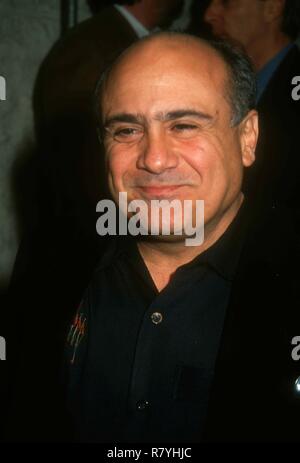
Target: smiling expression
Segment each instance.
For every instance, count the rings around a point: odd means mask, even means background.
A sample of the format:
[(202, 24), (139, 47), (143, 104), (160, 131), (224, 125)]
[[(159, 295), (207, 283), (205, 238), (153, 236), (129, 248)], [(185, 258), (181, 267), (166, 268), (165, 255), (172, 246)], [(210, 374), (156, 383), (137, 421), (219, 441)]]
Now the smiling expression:
[(231, 127), (232, 109), (226, 96), (227, 69), (220, 57), (208, 46), (192, 40), (185, 41), (167, 38), (151, 40), (136, 46), (122, 56), (111, 72), (103, 90), (102, 113), (105, 134), (104, 138), (109, 188), (114, 199), (118, 202), (118, 192), (127, 192), (128, 200), (141, 199), (148, 201), (154, 199), (205, 200), (205, 223), (216, 220), (240, 198), (243, 167), (253, 163), (256, 137), (253, 122), (256, 116), (252, 114), (248, 119), (235, 127)]

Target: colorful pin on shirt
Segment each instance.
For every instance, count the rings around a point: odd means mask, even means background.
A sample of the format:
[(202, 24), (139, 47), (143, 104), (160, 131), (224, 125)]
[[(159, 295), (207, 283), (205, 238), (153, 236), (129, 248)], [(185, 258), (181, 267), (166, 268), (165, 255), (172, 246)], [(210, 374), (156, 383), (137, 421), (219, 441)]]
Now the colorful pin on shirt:
[(73, 348), (73, 354), (70, 363), (73, 364), (75, 360), (76, 353), (79, 345), (85, 333), (86, 319), (82, 313), (77, 313), (73, 322), (73, 323), (70, 328), (68, 336), (67, 341), (71, 348)]

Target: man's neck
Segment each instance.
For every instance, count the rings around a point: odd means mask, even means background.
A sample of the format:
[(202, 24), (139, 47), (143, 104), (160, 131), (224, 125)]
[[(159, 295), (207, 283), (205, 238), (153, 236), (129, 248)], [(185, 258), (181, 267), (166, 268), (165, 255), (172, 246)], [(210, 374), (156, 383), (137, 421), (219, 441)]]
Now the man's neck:
[(189, 262), (212, 246), (225, 232), (228, 227), (235, 217), (239, 210), (244, 198), (242, 192), (234, 203), (218, 218), (205, 225), (205, 238), (204, 243), (199, 246), (185, 246), (185, 240), (179, 241), (142, 241), (138, 242), (138, 248), (157, 288), (160, 292), (169, 282), (171, 277), (179, 267)]
[(246, 47), (246, 51), (251, 58), (254, 65), (256, 71), (259, 71), (274, 57), (285, 47), (292, 42), (290, 38), (284, 34), (280, 32), (276, 34), (270, 35), (266, 34), (263, 39), (263, 42), (258, 40), (253, 42)]

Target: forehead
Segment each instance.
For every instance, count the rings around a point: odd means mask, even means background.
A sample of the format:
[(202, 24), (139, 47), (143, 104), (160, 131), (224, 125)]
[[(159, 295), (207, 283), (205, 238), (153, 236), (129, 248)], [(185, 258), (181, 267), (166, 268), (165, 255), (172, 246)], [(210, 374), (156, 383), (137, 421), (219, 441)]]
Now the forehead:
[(225, 95), (225, 88), (228, 77), (228, 72), (225, 64), (215, 51), (211, 49), (206, 45), (191, 42), (186, 43), (174, 42), (146, 44), (135, 49), (122, 59), (112, 70), (104, 87), (102, 107), (105, 114), (115, 111), (145, 112), (170, 110), (182, 106), (201, 106), (206, 109), (216, 110), (228, 105)]

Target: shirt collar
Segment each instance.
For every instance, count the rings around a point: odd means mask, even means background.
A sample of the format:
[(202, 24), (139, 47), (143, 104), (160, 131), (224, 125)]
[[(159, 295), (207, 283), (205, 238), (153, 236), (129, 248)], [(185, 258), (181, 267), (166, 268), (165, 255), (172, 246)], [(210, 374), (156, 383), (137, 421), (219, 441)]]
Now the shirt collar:
[(114, 5), (114, 6), (122, 15), (129, 23), (139, 38), (142, 38), (148, 35), (149, 35), (149, 30), (133, 15), (125, 8), (119, 5)]
[[(192, 272), (200, 266), (206, 265), (211, 268), (223, 278), (230, 281), (234, 279), (246, 233), (249, 223), (249, 219), (248, 215), (249, 209), (248, 200), (245, 198), (236, 216), (224, 233), (217, 242), (190, 262), (176, 269), (181, 272)], [(134, 264), (143, 261), (139, 253), (136, 242), (136, 238), (128, 235), (117, 237), (111, 240), (112, 242), (101, 260), (99, 267), (103, 268), (119, 258), (120, 254), (126, 254), (128, 259)]]
[(234, 219), (223, 234), (212, 246), (195, 258), (189, 263), (182, 267), (187, 269), (192, 267), (196, 267), (200, 265), (206, 265), (211, 268), (223, 278), (230, 281), (234, 278), (238, 265), (238, 263), (248, 227), (249, 220), (248, 215), (248, 200), (245, 198), (237, 214)]
[(296, 44), (291, 43), (286, 46), (270, 60), (266, 64), (257, 74), (257, 102), (259, 101), (269, 82), (279, 66), (293, 46)]

